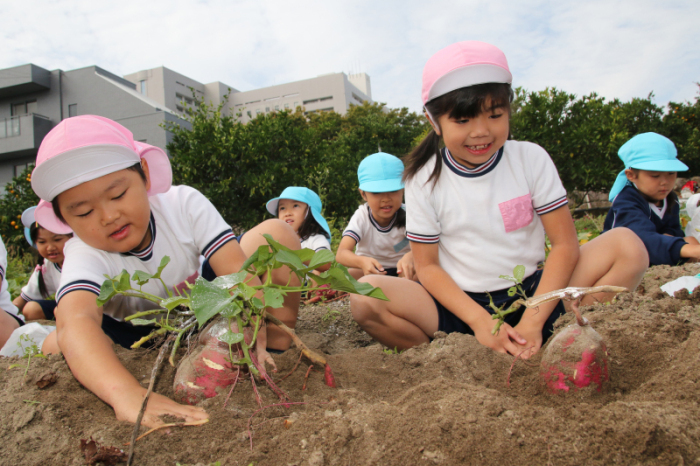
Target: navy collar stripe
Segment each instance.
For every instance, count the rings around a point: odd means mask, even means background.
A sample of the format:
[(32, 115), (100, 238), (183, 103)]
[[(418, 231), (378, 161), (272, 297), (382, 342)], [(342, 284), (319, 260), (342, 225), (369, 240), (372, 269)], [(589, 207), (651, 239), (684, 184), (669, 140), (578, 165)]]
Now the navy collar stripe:
[(492, 171), (497, 165), (501, 159), (504, 151), (504, 147), (501, 147), (489, 160), (479, 166), (472, 169), (464, 166), (458, 163), (451, 154), (447, 148), (442, 148), (442, 157), (445, 164), (451, 171), (460, 176), (470, 178), (482, 176)]
[(380, 226), (377, 222), (372, 215), (370, 206), (367, 206), (370, 221), (375, 228), (376, 229), (381, 232), (385, 233), (390, 231), (393, 227), (397, 218), (398, 214), (398, 209), (388, 226), (384, 227)]

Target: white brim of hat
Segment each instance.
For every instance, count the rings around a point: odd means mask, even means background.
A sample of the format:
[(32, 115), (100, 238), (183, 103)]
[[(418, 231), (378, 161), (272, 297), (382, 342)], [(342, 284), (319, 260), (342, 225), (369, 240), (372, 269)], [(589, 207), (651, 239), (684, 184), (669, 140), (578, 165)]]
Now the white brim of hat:
[(366, 192), (375, 193), (393, 192), (399, 190), (404, 189), (404, 183), (399, 179), (391, 179), (389, 180), (383, 180), (369, 181), (365, 182), (359, 186), (359, 189)]
[(37, 206), (33, 206), (28, 208), (22, 213), (21, 217), (21, 221), (24, 227), (29, 228), (36, 222), (34, 214), (36, 207)]
[(475, 64), (454, 69), (441, 77), (433, 83), (425, 103), (455, 90), (479, 84), (492, 83), (512, 83), (512, 74), (507, 70), (499, 66), (491, 64)]
[(670, 172), (677, 172), (686, 171), (689, 169), (687, 165), (680, 161), (676, 159), (669, 159), (665, 160), (661, 160), (648, 162), (638, 163), (629, 168), (633, 168), (647, 171)]
[(33, 170), (31, 180), (32, 187), (36, 194), (42, 199), (50, 202), (59, 194), (78, 185), (132, 166), (140, 162), (140, 156), (135, 151), (119, 145), (92, 145), (78, 148), (61, 154), (44, 161)]

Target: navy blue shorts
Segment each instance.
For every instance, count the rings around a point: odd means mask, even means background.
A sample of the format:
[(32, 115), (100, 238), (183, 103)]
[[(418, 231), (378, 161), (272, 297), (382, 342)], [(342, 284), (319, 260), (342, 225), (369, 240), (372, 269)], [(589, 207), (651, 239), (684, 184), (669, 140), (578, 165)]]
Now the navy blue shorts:
[[(129, 349), (135, 342), (148, 335), (158, 328), (152, 325), (140, 326), (135, 326), (128, 322), (118, 321), (105, 313), (102, 318), (102, 329), (107, 336), (111, 338), (113, 342), (125, 348)], [(141, 346), (145, 348), (152, 346), (157, 339), (152, 339)]]
[(38, 305), (39, 304), (45, 317), (45, 319), (50, 320), (55, 320), (55, 311), (57, 304), (55, 300), (34, 300)]
[(398, 277), (397, 267), (391, 268), (383, 267), (385, 268), (383, 269), (387, 272), (385, 276)]
[[(447, 333), (451, 333), (455, 332), (474, 335), (473, 330), (465, 323), (446, 308), (434, 298), (433, 299), (437, 308), (439, 321), (438, 330)], [(565, 313), (564, 303), (561, 300), (554, 309), (545, 323), (542, 330), (543, 340), (543, 344), (552, 335), (554, 322)], [(496, 306), (506, 308), (520, 297), (516, 296), (511, 297), (507, 295), (508, 288), (492, 292), (490, 294)], [(532, 296), (536, 290), (542, 275), (542, 270), (539, 270), (524, 280), (522, 286), (528, 297)], [(495, 314), (489, 306), (489, 296), (485, 293), (479, 293), (465, 292), (468, 296), (484, 308), (491, 314)], [(526, 308), (522, 305), (519, 310), (506, 316), (505, 322), (514, 327), (518, 324)]]

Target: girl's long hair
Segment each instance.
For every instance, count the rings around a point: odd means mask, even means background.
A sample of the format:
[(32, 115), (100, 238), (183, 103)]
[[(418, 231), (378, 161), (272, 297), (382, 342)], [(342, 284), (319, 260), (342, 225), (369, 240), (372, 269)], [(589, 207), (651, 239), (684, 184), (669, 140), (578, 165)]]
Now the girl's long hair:
[(305, 218), (299, 228), (297, 233), (301, 241), (303, 241), (307, 239), (311, 236), (318, 234), (322, 234), (324, 236), (330, 241), (330, 238), (328, 234), (319, 224), (310, 212), (310, 208), (307, 204), (307, 213)]
[[(434, 125), (438, 125), (438, 119), (446, 114), (453, 119), (462, 119), (473, 118), (484, 112), (489, 112), (498, 108), (506, 108), (510, 116), (510, 106), (515, 95), (509, 83), (485, 83), (458, 89), (430, 101), (425, 104), (426, 109), (432, 117)], [(441, 147), (441, 138), (433, 128), (423, 140), (404, 160), (405, 168), (403, 176), (404, 182), (411, 179), (432, 157), (436, 157), (435, 167), (428, 180), (436, 183), (442, 169), (442, 158), (438, 155)]]

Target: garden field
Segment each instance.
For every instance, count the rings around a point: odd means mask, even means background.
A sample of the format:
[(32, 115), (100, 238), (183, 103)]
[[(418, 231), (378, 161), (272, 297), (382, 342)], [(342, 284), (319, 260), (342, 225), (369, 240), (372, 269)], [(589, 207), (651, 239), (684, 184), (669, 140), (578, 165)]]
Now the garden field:
[[(678, 276), (698, 274), (700, 265), (651, 267), (637, 291), (621, 294), (614, 304), (583, 307), (584, 314), (606, 341), (610, 357), (610, 385), (601, 393), (574, 393), (568, 396), (551, 396), (539, 386), (537, 356), (527, 363), (482, 347), (473, 337), (458, 334), (438, 335), (432, 343), (397, 354), (378, 345), (350, 319), (347, 300), (302, 307), (297, 330), (309, 346), (328, 354), (339, 388), (326, 387), (321, 369), (310, 372), (306, 390), (302, 390), (309, 363), (305, 358), (296, 370), (279, 384), (298, 404), (259, 411), (249, 382), (239, 383), (226, 404), (227, 392), (203, 402), (212, 419), (207, 425), (154, 432), (137, 443), (134, 465), (306, 465), (521, 464), (581, 465), (636, 464), (673, 465), (700, 464), (700, 330), (699, 297), (679, 293), (680, 299), (665, 295), (658, 287)], [(133, 427), (115, 419), (112, 410), (77, 382), (60, 356), (32, 360), (26, 376), (23, 369), (0, 370), (0, 465), (86, 464), (80, 441), (92, 438), (102, 446), (126, 450)], [(118, 349), (118, 355), (133, 374), (147, 386), (157, 351)], [(299, 350), (292, 349), (277, 357), (278, 379), (290, 372), (299, 358)], [(156, 391), (171, 396), (174, 370), (166, 363), (157, 378)], [(56, 384), (40, 390), (35, 382), (49, 373), (57, 376)], [(278, 398), (266, 388), (260, 388), (264, 404), (278, 404)], [(574, 321), (567, 314), (558, 321), (558, 329)], [(26, 360), (5, 359), (4, 366)]]

